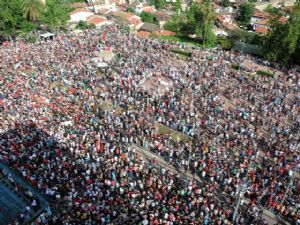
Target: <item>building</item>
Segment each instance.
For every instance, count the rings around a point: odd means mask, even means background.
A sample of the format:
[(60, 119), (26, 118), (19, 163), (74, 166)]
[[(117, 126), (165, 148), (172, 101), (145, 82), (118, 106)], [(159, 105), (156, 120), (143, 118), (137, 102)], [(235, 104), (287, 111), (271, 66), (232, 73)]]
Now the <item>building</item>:
[(217, 21), (219, 25), (219, 27), (221, 27), (227, 30), (234, 30), (238, 28), (238, 27), (233, 21), (233, 19), (231, 15), (225, 14), (221, 14), (223, 15), (218, 15), (217, 17)]
[(155, 24), (144, 22), (146, 23), (143, 23), (141, 27), (138, 29), (141, 31), (151, 32), (151, 33), (159, 30), (159, 26)]
[(103, 26), (112, 25), (113, 23), (112, 21), (106, 20), (108, 19), (102, 16), (94, 15), (93, 15), (91, 16), (87, 19), (88, 24), (89, 23), (95, 25), (96, 28), (98, 29), (102, 27)]
[(70, 17), (70, 21), (68, 22), (72, 22), (87, 21), (88, 17), (89, 17), (95, 14), (91, 11), (87, 9), (77, 9), (69, 13)]
[(89, 9), (95, 13), (100, 13), (100, 11), (105, 9), (108, 10), (112, 11), (116, 11), (116, 4), (115, 2), (111, 2), (108, 0), (89, 0), (88, 3), (88, 9)]
[(163, 11), (157, 11), (154, 13), (156, 17), (157, 22), (158, 21), (161, 28), (163, 27), (165, 23), (171, 19), (171, 16), (166, 15)]
[(257, 10), (256, 10), (254, 14), (253, 14), (251, 18), (250, 23), (252, 26), (259, 21), (266, 20), (269, 18), (269, 14), (265, 12)]
[(124, 24), (127, 24), (130, 28), (134, 30), (138, 30), (143, 24), (141, 18), (138, 16), (132, 13), (127, 13), (120, 11), (118, 11), (111, 14), (111, 15), (117, 19), (120, 22)]
[[(268, 32), (269, 28), (269, 23), (270, 15), (267, 13), (260, 11), (256, 11), (253, 15), (251, 19), (250, 23), (252, 26), (254, 31), (259, 34), (265, 34)], [(285, 23), (289, 20), (287, 18), (282, 16), (282, 17), (279, 18), (279, 22), (284, 23)]]

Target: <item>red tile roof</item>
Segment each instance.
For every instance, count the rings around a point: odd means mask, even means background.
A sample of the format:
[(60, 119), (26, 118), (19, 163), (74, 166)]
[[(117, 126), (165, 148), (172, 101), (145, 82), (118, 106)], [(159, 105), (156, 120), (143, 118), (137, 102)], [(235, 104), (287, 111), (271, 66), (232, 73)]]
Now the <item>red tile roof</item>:
[(124, 16), (125, 19), (128, 20), (134, 16), (136, 15), (132, 13), (125, 13)]
[(137, 33), (138, 37), (143, 38), (148, 38), (149, 37), (151, 33), (149, 32), (144, 31), (140, 31)]
[(176, 33), (171, 31), (165, 30), (161, 30), (159, 31), (155, 31), (154, 33), (158, 36), (171, 36), (176, 35)]
[(77, 2), (71, 5), (75, 8), (82, 8), (87, 7), (87, 4), (84, 2)]
[(89, 17), (87, 21), (92, 24), (96, 25), (101, 23), (105, 21), (107, 21), (107, 19), (103, 17), (97, 16), (92, 16), (90, 17)]
[(282, 23), (286, 23), (288, 20), (288, 18), (281, 16), (279, 19), (280, 22)]
[(154, 11), (153, 7), (149, 6), (145, 7), (141, 10), (145, 12), (154, 13), (155, 9)]
[(253, 15), (253, 17), (262, 18), (267, 18), (268, 16), (268, 14), (262, 11), (256, 11)]
[(266, 34), (268, 31), (268, 29), (263, 27), (260, 27), (256, 26), (255, 29), (255, 31), (262, 34)]
[(137, 18), (132, 18), (128, 20), (131, 24), (135, 25), (135, 26), (141, 23), (141, 19)]

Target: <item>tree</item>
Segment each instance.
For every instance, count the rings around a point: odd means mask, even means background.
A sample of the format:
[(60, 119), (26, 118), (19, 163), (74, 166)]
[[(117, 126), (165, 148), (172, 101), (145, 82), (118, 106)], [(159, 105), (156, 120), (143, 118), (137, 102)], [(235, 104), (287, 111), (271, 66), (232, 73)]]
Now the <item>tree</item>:
[(143, 22), (153, 23), (157, 23), (156, 16), (153, 14), (149, 12), (145, 12), (143, 11), (140, 15), (141, 18)]
[(205, 1), (201, 3), (193, 3), (189, 10), (187, 14), (187, 16), (189, 23), (193, 23), (194, 25), (194, 30), (197, 36), (201, 37), (203, 40), (203, 44), (206, 46), (213, 46), (216, 39), (212, 31), (213, 23), (214, 25), (216, 15), (215, 14), (214, 8), (212, 4), (206, 1)]
[(128, 7), (126, 8), (127, 12), (134, 13), (135, 13), (135, 9), (131, 7)]
[(29, 32), (36, 28), (36, 25), (30, 21), (27, 20), (23, 18), (22, 7), (22, 0), (0, 0), (0, 33), (1, 33), (8, 38), (9, 38), (16, 35), (20, 33), (24, 33)]
[(181, 16), (173, 16), (171, 20), (167, 21), (164, 25), (164, 29), (172, 31), (177, 33), (180, 32), (181, 29), (183, 24), (182, 21), (184, 21), (184, 18)]
[(25, 0), (22, 6), (23, 14), (23, 18), (25, 18), (31, 21), (37, 21), (41, 14), (43, 9), (43, 6), (40, 0)]
[(166, 0), (153, 0), (153, 3), (156, 9), (161, 9), (166, 7), (166, 4), (167, 6)]
[(47, 0), (46, 3), (44, 12), (42, 14), (40, 19), (43, 24), (48, 24), (51, 29), (55, 29), (61, 27), (65, 25), (69, 19), (69, 13), (72, 9), (70, 4), (66, 1), (58, 0)]
[(280, 10), (280, 9), (274, 7), (270, 4), (266, 7), (265, 11), (270, 14), (272, 15), (281, 16), (283, 15), (281, 11)]
[(233, 44), (231, 40), (225, 37), (220, 37), (218, 40), (219, 43), (222, 48), (223, 49), (228, 51), (229, 50), (232, 48)]
[(242, 3), (240, 6), (240, 14), (238, 18), (238, 20), (244, 24), (249, 24), (252, 16), (254, 12), (254, 5), (250, 3), (245, 2), (247, 3)]
[(87, 29), (95, 28), (95, 25), (94, 24), (90, 24), (86, 22), (81, 20), (81, 22), (80, 20), (76, 27), (76, 29), (86, 30)]
[(299, 56), (300, 44), (300, 1), (295, 6), (294, 10), (293, 10), (287, 23), (281, 23), (279, 20), (279, 15), (271, 20), (270, 25), (270, 31), (266, 37), (266, 40), (264, 46), (264, 50), (266, 57), (270, 60), (280, 61), (286, 64), (299, 60), (297, 57)]
[(222, 0), (220, 4), (224, 7), (229, 7), (231, 3), (230, 2), (229, 0)]
[(178, 12), (182, 11), (181, 4), (180, 0), (176, 0), (175, 4), (174, 2), (173, 5), (173, 10), (177, 12)]

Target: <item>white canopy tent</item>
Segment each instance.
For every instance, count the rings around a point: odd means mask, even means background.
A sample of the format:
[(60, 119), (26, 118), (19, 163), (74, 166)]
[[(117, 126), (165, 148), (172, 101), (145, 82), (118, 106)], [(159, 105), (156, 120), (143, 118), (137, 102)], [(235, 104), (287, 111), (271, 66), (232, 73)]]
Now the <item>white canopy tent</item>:
[(52, 40), (55, 35), (55, 34), (48, 32), (47, 33), (41, 34), (39, 37), (45, 40)]

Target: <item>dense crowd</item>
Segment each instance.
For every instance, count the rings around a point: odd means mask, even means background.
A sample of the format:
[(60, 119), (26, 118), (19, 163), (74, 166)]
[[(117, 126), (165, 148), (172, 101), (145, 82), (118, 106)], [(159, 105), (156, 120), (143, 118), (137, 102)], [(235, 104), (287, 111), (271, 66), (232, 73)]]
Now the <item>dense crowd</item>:
[[(242, 70), (238, 72), (231, 67), (233, 63), (258, 60), (249, 56), (216, 50), (206, 51), (192, 47), (139, 38), (132, 34), (125, 33), (117, 26), (111, 26), (102, 31), (90, 30), (77, 35), (70, 33), (57, 36), (55, 40), (30, 44), (11, 42), (0, 49), (0, 154), (0, 159), (14, 168), (48, 197), (53, 206), (53, 215), (42, 214), (36, 222), (42, 224), (48, 220), (49, 224), (169, 224), (232, 224), (234, 208), (241, 194), (246, 210), (239, 210), (236, 224), (265, 224), (259, 209), (264, 207), (294, 224), (300, 224), (299, 138), (300, 126), (299, 74), (295, 69), (285, 70), (274, 78), (254, 75)], [(155, 161), (146, 159), (137, 153), (137, 148), (153, 152), (181, 171), (188, 171), (200, 179), (186, 181), (176, 172), (160, 167)], [(92, 59), (99, 56), (99, 51), (110, 47), (117, 56), (101, 71)], [(194, 52), (192, 57), (186, 60), (171, 52), (172, 48), (184, 48)]]

